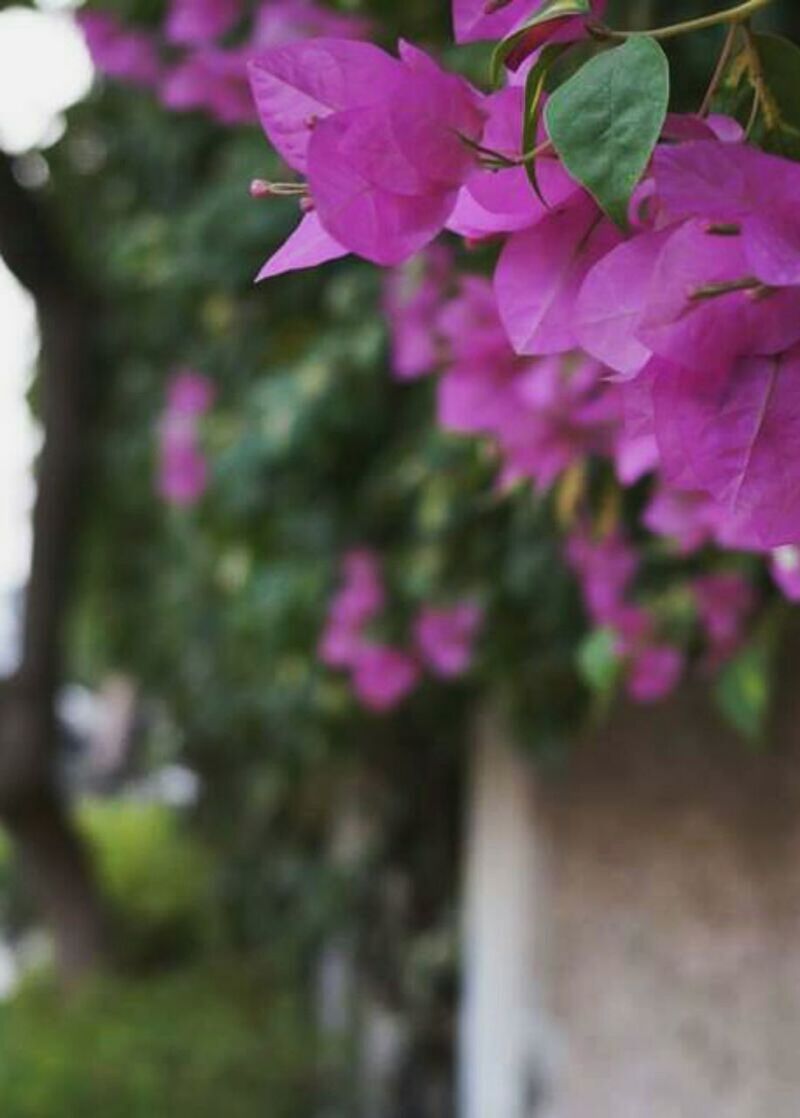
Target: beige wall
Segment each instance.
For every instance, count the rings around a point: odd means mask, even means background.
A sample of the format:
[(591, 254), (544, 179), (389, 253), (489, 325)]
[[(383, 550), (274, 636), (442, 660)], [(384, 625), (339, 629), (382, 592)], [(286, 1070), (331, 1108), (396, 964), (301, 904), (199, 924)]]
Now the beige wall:
[(754, 756), (720, 724), (699, 690), (663, 707), (620, 711), (603, 731), (577, 749), (561, 773), (539, 774), (536, 812), (549, 881), (547, 988), (560, 1051), (553, 1116), (564, 1118), (796, 1118), (800, 1115), (800, 756), (790, 743), (800, 740), (800, 721), (789, 713), (773, 737), (783, 745), (766, 756)]

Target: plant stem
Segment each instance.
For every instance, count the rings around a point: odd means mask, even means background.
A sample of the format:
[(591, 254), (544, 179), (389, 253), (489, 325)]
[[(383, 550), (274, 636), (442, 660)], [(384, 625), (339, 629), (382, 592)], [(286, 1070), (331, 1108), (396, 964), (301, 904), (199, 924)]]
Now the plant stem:
[(722, 49), (715, 68), (708, 88), (698, 112), (701, 117), (705, 116), (710, 112), (716, 93), (723, 78), (731, 56), (738, 32), (739, 26), (738, 22), (733, 22), (728, 27)]
[(737, 24), (746, 20), (758, 11), (770, 4), (773, 0), (746, 0), (732, 8), (664, 27), (640, 31), (628, 31), (612, 29), (600, 24), (591, 25), (590, 30), (598, 37), (619, 40), (645, 36), (657, 39), (665, 39), (725, 24)]
[(697, 302), (720, 297), (732, 293), (743, 291), (757, 291), (767, 290), (765, 285), (755, 278), (746, 277), (739, 280), (710, 284), (699, 288), (691, 293), (689, 297), (691, 302)]

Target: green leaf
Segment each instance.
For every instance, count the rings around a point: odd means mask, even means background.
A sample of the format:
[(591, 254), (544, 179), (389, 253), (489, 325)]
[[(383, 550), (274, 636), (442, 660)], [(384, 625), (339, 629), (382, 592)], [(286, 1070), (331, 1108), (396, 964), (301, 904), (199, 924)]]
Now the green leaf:
[(761, 107), (762, 134), (756, 137), (765, 149), (790, 158), (800, 159), (800, 47), (789, 40), (776, 35), (752, 34), (752, 41), (758, 57), (764, 80), (764, 95)]
[(760, 640), (750, 645), (723, 669), (715, 685), (715, 699), (725, 718), (745, 737), (753, 743), (758, 743), (762, 740), (771, 699), (770, 671), (772, 664), (770, 649), (765, 641)]
[(610, 217), (621, 226), (626, 226), (628, 204), (635, 188), (647, 166), (662, 129), (669, 103), (669, 66), (663, 51), (656, 41), (648, 37), (630, 38), (624, 45), (595, 57), (552, 95), (545, 112), (550, 138), (569, 173), (587, 188)]
[(550, 21), (577, 16), (590, 16), (592, 13), (590, 0), (547, 0), (540, 10), (524, 24), (506, 37), (498, 44), (493, 52), (490, 65), (490, 77), (492, 86), (498, 86), (502, 77), (503, 67), (509, 55), (535, 28)]
[(580, 674), (586, 684), (593, 690), (605, 696), (610, 696), (616, 688), (621, 674), (622, 664), (616, 648), (616, 637), (612, 630), (605, 628), (600, 628), (591, 632), (581, 643), (578, 650), (578, 666)]

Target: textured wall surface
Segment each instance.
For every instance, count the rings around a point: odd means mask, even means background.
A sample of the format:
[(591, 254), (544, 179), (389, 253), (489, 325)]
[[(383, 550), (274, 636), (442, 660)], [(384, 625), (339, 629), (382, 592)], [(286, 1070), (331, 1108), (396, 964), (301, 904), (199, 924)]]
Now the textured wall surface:
[(597, 737), (581, 745), (563, 771), (539, 777), (537, 813), (548, 876), (548, 985), (557, 1051), (554, 1105), (545, 1112), (558, 1118), (796, 1118), (800, 1113), (800, 750), (800, 708), (788, 710), (766, 756), (750, 753), (720, 724), (700, 694), (686, 694), (663, 708), (621, 711)]

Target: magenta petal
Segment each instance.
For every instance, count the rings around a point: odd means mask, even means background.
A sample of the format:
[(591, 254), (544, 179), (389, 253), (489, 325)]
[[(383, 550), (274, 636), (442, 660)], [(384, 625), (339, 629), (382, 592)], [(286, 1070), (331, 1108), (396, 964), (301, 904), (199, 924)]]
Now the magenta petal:
[[(542, 6), (542, 0), (512, 0), (487, 15), (487, 7), (492, 8), (485, 0), (453, 0), (453, 22), (456, 42), (462, 43), (486, 40), (498, 40), (524, 24), (525, 20), (535, 15)], [(601, 17), (606, 8), (606, 0), (593, 0), (591, 7), (595, 18)], [(550, 28), (550, 35), (544, 38), (552, 38), (553, 30), (551, 24), (564, 22), (564, 16), (547, 22), (544, 26)], [(584, 19), (577, 20), (573, 18), (569, 22), (583, 24)]]
[(785, 286), (800, 283), (800, 221), (796, 201), (800, 193), (800, 166), (796, 163), (767, 154), (745, 145), (707, 141), (660, 148), (655, 154), (654, 165), (658, 194), (671, 217), (698, 216), (714, 222), (734, 222), (740, 224), (744, 249), (750, 272), (767, 284)]
[(372, 29), (370, 21), (360, 17), (333, 10), (313, 0), (260, 0), (255, 10), (252, 44), (259, 47), (268, 47), (285, 44), (300, 39), (320, 38), (359, 39), (368, 38)]
[(754, 274), (764, 283), (780, 287), (800, 284), (800, 218), (797, 212), (797, 198), (795, 197), (790, 205), (776, 201), (770, 206), (755, 212), (743, 222), (743, 236), (747, 258)]
[(650, 350), (637, 339), (634, 333), (645, 307), (649, 285), (662, 248), (671, 235), (672, 230), (642, 234), (615, 247), (594, 266), (585, 278), (577, 300), (575, 312), (575, 331), (578, 343), (589, 353), (623, 376), (630, 377), (639, 372), (650, 358)]
[(315, 266), (346, 255), (348, 250), (327, 233), (321, 225), (317, 214), (313, 212), (306, 215), (292, 234), (264, 265), (256, 278), (256, 282), (288, 272)]
[(418, 683), (420, 672), (416, 661), (405, 652), (387, 646), (375, 644), (364, 644), (354, 660), (353, 685), (356, 695), (364, 706), (377, 713), (384, 713), (394, 708), (408, 696)]
[(691, 554), (713, 539), (716, 525), (716, 507), (706, 494), (661, 487), (652, 496), (642, 516), (642, 522), (652, 533), (670, 538), (682, 554)]
[(486, 40), (501, 39), (526, 18), (533, 14), (539, 4), (539, 0), (514, 0), (495, 12), (486, 15), (487, 0), (453, 0), (453, 21), (456, 42), (462, 43)]
[(165, 37), (169, 42), (185, 45), (201, 45), (212, 42), (230, 29), (241, 16), (241, 0), (171, 0), (168, 10), (165, 26)]
[(716, 141), (700, 141), (674, 145), (660, 145), (654, 154), (653, 167), (658, 194), (670, 218), (705, 217), (714, 221), (736, 221), (747, 211), (749, 203), (748, 149)]
[(706, 490), (726, 511), (728, 518), (736, 524), (738, 540), (753, 547), (777, 547), (800, 538), (800, 346), (776, 357), (740, 358), (727, 375), (699, 377), (692, 372), (677, 368), (662, 370), (657, 377), (654, 392), (656, 429), (666, 480), (686, 488), (687, 462), (691, 465), (691, 488)]
[(679, 683), (684, 663), (683, 656), (678, 650), (666, 645), (651, 645), (636, 654), (631, 664), (627, 685), (628, 694), (637, 702), (646, 703), (657, 702), (667, 697)]
[[(423, 54), (427, 64), (423, 72), (417, 66), (408, 70), (405, 82), (382, 102), (381, 108), (387, 119), (388, 136), (381, 146), (396, 148), (399, 154), (431, 185), (440, 188), (459, 188), (476, 162), (476, 156), (463, 139), (480, 140), (484, 126), (484, 115), (479, 105), (478, 97), (466, 82), (458, 76), (445, 73)], [(403, 191), (396, 185), (385, 181), (386, 187), (398, 193)]]
[(647, 303), (636, 330), (637, 338), (657, 355), (703, 373), (725, 370), (733, 359), (747, 353), (776, 353), (800, 340), (800, 292), (789, 289), (755, 297), (751, 291), (735, 291), (708, 298), (697, 298), (698, 294), (715, 285), (746, 280), (750, 275), (741, 237), (708, 234), (705, 221), (689, 221), (674, 232), (663, 249), (652, 275)]
[(453, 262), (450, 251), (442, 245), (434, 245), (402, 268), (388, 272), (384, 286), (383, 310), (390, 329), (392, 359), (391, 372), (400, 379), (411, 379), (433, 372), (440, 360), (440, 339), (437, 332), (437, 323), (445, 296), (445, 290), (450, 280)]
[(311, 191), (322, 225), (334, 238), (351, 251), (381, 265), (395, 265), (407, 260), (432, 240), (444, 226), (455, 204), (457, 190), (430, 191), (422, 194), (395, 194), (371, 181), (346, 153), (350, 151), (349, 134), (365, 135), (373, 121), (377, 129), (381, 127), (374, 110), (366, 109), (338, 113), (321, 122), (315, 129), (309, 149), (308, 174)]
[(437, 420), (442, 429), (460, 433), (476, 433), (492, 431), (500, 425), (513, 404), (509, 391), (509, 372), (504, 369), (463, 366), (451, 368), (439, 380), (437, 386)]
[(459, 190), (454, 207), (445, 225), (449, 231), (470, 241), (477, 241), (527, 228), (532, 224), (527, 215), (517, 214), (513, 215), (491, 212), (480, 204), (471, 193), (466, 185)]
[[(508, 232), (531, 226), (548, 212), (532, 188), (525, 170), (522, 166), (493, 171), (476, 167), (467, 182), (467, 188), (476, 201), (486, 210), (504, 217)], [(522, 153), (522, 127), (524, 111), (524, 90), (520, 87), (509, 87), (484, 99), (483, 107), (488, 116), (481, 140), (484, 145), (510, 158), (518, 158)], [(552, 158), (541, 158), (537, 165), (537, 175), (540, 189), (550, 208), (556, 208), (581, 189), (564, 169), (559, 160)]]
[(316, 122), (337, 111), (371, 104), (387, 96), (392, 87), (404, 78), (403, 68), (399, 62), (372, 44), (343, 39), (317, 39), (300, 41), (269, 50), (250, 62), (249, 70), (252, 89), (262, 125), (272, 144), (290, 166), (299, 171), (305, 171), (308, 145)]
[(473, 642), (482, 617), (482, 611), (474, 603), (464, 602), (449, 608), (434, 608), (429, 606), (420, 611), (414, 625), (415, 639), (422, 658), (434, 675), (449, 679), (462, 675), (470, 666)]
[(494, 276), (495, 291), (501, 316), (515, 351), (522, 354), (543, 355), (565, 352), (577, 345), (574, 310), (577, 295), (587, 271), (619, 242), (621, 236), (610, 223), (601, 217), (594, 202), (582, 195), (570, 206), (549, 215), (531, 229), (511, 235), (503, 251)]

